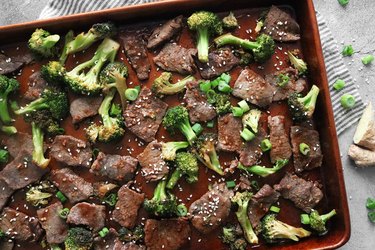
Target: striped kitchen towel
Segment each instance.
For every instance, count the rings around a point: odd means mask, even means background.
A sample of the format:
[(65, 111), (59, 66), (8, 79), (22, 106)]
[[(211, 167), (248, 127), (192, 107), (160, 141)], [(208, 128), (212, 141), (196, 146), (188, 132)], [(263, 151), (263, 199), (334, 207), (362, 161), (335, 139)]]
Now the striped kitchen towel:
[[(357, 122), (361, 115), (364, 106), (363, 102), (348, 70), (343, 60), (337, 45), (337, 41), (334, 39), (323, 17), (317, 12), (317, 17), (320, 33), (324, 57), (327, 71), (327, 75), (331, 92), (331, 96), (337, 132), (339, 135), (347, 128)], [(123, 6), (151, 2), (156, 0), (107, 0), (103, 1), (83, 0), (50, 0), (47, 5), (42, 11), (39, 17), (41, 19), (71, 14)], [(348, 93), (354, 96), (357, 102), (354, 108), (350, 110), (343, 109), (340, 104), (340, 98), (344, 93)], [(340, 91), (333, 91), (333, 84), (338, 79), (343, 79), (346, 83), (346, 87)]]

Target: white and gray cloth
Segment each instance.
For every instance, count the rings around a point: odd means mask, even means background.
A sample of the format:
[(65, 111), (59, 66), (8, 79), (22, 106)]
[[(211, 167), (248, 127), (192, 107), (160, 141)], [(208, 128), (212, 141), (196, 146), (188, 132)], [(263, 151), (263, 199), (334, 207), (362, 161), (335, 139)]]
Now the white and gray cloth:
[[(325, 62), (331, 97), (337, 133), (340, 134), (346, 129), (356, 123), (361, 116), (364, 104), (360, 96), (357, 88), (342, 58), (342, 56), (338, 48), (337, 43), (329, 29), (327, 24), (323, 17), (318, 13), (316, 12)], [(99, 1), (87, 0), (49, 0), (48, 4), (42, 11), (39, 17), (41, 19), (72, 14), (92, 11), (128, 5), (132, 5), (151, 2), (156, 0), (103, 0)], [(350, 110), (346, 110), (341, 107), (340, 100), (341, 96), (345, 93), (352, 94), (356, 100), (356, 106)], [(344, 89), (340, 91), (335, 91), (333, 88), (333, 84), (337, 79), (341, 79), (345, 81), (346, 85)]]

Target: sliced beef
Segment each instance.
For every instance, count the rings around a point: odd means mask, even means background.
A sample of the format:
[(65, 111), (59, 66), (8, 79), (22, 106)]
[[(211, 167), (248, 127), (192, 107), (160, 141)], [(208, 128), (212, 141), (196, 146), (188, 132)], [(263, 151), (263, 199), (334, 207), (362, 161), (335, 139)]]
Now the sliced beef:
[(322, 192), (318, 186), (318, 183), (310, 181), (307, 181), (293, 174), (287, 173), (280, 182), (280, 183), (273, 186), (275, 190), (280, 192), (283, 198), (291, 200), (295, 205), (297, 207), (308, 213), (319, 203), (323, 196)]
[(243, 143), (242, 139), (240, 135), (240, 134), (242, 130), (242, 122), (240, 118), (234, 117), (232, 113), (224, 115), (218, 118), (218, 143), (217, 148), (220, 150), (232, 152), (236, 152), (241, 150)]
[(109, 232), (105, 237), (101, 237), (99, 236), (94, 239), (94, 250), (122, 250), (122, 248), (116, 248), (116, 246), (118, 243), (122, 245), (122, 243), (118, 238), (118, 234), (114, 228), (110, 228), (109, 231)]
[(56, 170), (52, 171), (51, 179), (56, 187), (68, 198), (71, 203), (75, 203), (80, 201), (87, 200), (93, 193), (93, 188), (92, 184), (86, 181), (75, 173), (69, 168), (62, 168), (64, 169)]
[(208, 234), (214, 230), (224, 222), (229, 215), (231, 207), (231, 198), (234, 192), (228, 189), (225, 183), (219, 184), (215, 183), (210, 191), (206, 193), (200, 198), (192, 203), (189, 209), (192, 224), (198, 231), (204, 234)]
[(24, 95), (24, 98), (29, 101), (32, 101), (39, 98), (41, 94), (48, 85), (48, 83), (43, 79), (40, 71), (36, 71), (29, 77), (28, 88)]
[(90, 145), (84, 141), (69, 135), (59, 135), (55, 137), (54, 141), (51, 146), (50, 155), (57, 161), (65, 165), (70, 166), (75, 166), (90, 167), (91, 162), (92, 158), (92, 151)]
[[(321, 166), (323, 157), (321, 150), (319, 139), (319, 133), (315, 130), (300, 126), (291, 126), (290, 136), (292, 145), (294, 165), (295, 171), (296, 173), (300, 173), (305, 170), (309, 170)], [(299, 146), (302, 142), (310, 146), (310, 152), (306, 155), (300, 154)]]
[(125, 124), (127, 128), (131, 131), (137, 136), (146, 142), (150, 142), (155, 139), (155, 136), (157, 132), (168, 107), (168, 105), (155, 96), (149, 88), (143, 87), (136, 101), (131, 104), (129, 104), (124, 112)]
[(286, 132), (285, 127), (284, 121), (285, 117), (280, 115), (278, 116), (268, 117), (268, 126), (270, 130), (270, 141), (272, 145), (272, 147), (270, 151), (270, 154), (271, 162), (274, 163), (278, 160), (288, 159), (290, 158), (292, 154), (292, 150), (290, 145), (289, 138)]
[(28, 53), (17, 56), (11, 57), (9, 57), (4, 54), (0, 53), (0, 75), (3, 75), (13, 73), (18, 70), (23, 66), (32, 62), (33, 59), (31, 54)]
[(124, 227), (129, 228), (133, 228), (136, 223), (138, 211), (144, 200), (145, 195), (136, 192), (123, 185), (118, 192), (118, 200), (115, 207), (116, 207), (112, 214), (114, 220)]
[(252, 166), (257, 164), (261, 158), (263, 154), (260, 145), (262, 141), (267, 135), (265, 130), (261, 127), (259, 127), (258, 132), (255, 137), (255, 138), (250, 141), (245, 143), (241, 149), (240, 152), (240, 161), (243, 165), (248, 166)]
[(197, 65), (200, 72), (200, 75), (205, 79), (211, 79), (215, 77), (220, 76), (221, 74), (229, 71), (236, 66), (240, 64), (240, 59), (234, 55), (231, 48), (222, 48), (224, 49), (220, 49), (210, 52), (208, 56), (208, 61), (209, 62), (205, 63), (200, 62), (196, 57), (195, 61)]
[[(273, 97), (273, 101), (279, 101), (287, 99), (292, 93), (299, 93), (303, 91), (307, 86), (306, 80), (302, 78), (298, 78), (298, 72), (297, 70), (290, 67), (267, 75), (265, 77), (266, 82), (273, 86), (275, 90), (274, 96)], [(288, 76), (290, 80), (288, 82), (285, 86), (280, 86), (278, 85), (279, 81), (279, 75), (282, 74)]]
[(297, 22), (286, 12), (282, 10), (275, 6), (272, 6), (266, 16), (264, 21), (264, 25), (263, 32), (271, 36), (274, 40), (283, 42), (296, 41), (300, 39), (300, 28)]
[(139, 80), (148, 80), (149, 76), (151, 65), (148, 59), (145, 37), (147, 32), (143, 29), (138, 29), (136, 30), (129, 30), (123, 33), (120, 37), (121, 41), (122, 40), (126, 55), (130, 64), (135, 71)]
[(193, 123), (200, 122), (205, 122), (211, 120), (215, 118), (217, 114), (215, 109), (212, 105), (207, 102), (207, 98), (205, 94), (200, 91), (199, 84), (197, 81), (191, 81), (186, 84), (186, 92), (184, 98), (185, 103), (186, 101), (186, 108), (188, 108), (190, 121)]
[(10, 188), (6, 181), (2, 179), (1, 173), (0, 176), (0, 212), (2, 209), (6, 204), (9, 198), (10, 198), (14, 191), (14, 189)]
[[(140, 245), (138, 245), (132, 242), (127, 242), (129, 243), (124, 244), (121, 249), (122, 250), (146, 250), (146, 246)], [(120, 243), (116, 243), (115, 247), (120, 247), (119, 244)], [(120, 250), (120, 248), (116, 249), (114, 250)], [(121, 244), (123, 244), (122, 242)]]
[(271, 205), (275, 203), (278, 199), (280, 195), (280, 194), (267, 184), (265, 184), (252, 198), (249, 204), (248, 213), (249, 218), (252, 226), (254, 228), (258, 226), (262, 217), (268, 212)]
[(105, 226), (106, 210), (105, 206), (104, 205), (100, 205), (92, 204), (84, 202), (82, 202), (73, 206), (70, 210), (69, 214), (67, 218), (67, 223), (78, 225), (84, 225), (88, 227), (94, 231), (94, 232), (98, 232), (100, 230)]
[(3, 209), (3, 210), (0, 216), (0, 230), (9, 238), (19, 241), (31, 241), (33, 242), (38, 240), (42, 234), (43, 231), (40, 226), (37, 218), (29, 216), (21, 212), (8, 207)]
[(70, 105), (70, 113), (72, 117), (72, 120), (73, 124), (79, 123), (80, 122), (87, 118), (94, 116), (98, 114), (98, 110), (102, 102), (103, 98), (100, 96), (95, 97), (83, 96), (85, 97), (80, 97), (72, 101)]
[(93, 164), (92, 164), (90, 172), (100, 176), (104, 176), (114, 180), (120, 181), (124, 181), (126, 182), (131, 180), (134, 176), (138, 163), (137, 159), (130, 156), (112, 155), (105, 155), (104, 153), (100, 152), (97, 157)]
[(0, 242), (0, 249), (3, 250), (13, 250), (14, 246), (14, 242), (12, 241), (10, 241), (5, 239), (1, 241)]
[(63, 243), (68, 233), (68, 226), (65, 220), (60, 217), (59, 212), (64, 208), (60, 201), (58, 201), (44, 208), (37, 210), (37, 214), (42, 227), (46, 232), (46, 239), (49, 244), (58, 244)]
[(162, 249), (175, 250), (181, 249), (185, 245), (188, 243), (188, 239), (190, 236), (191, 230), (188, 221), (182, 218), (177, 219), (157, 220), (152, 219), (148, 219), (145, 224), (145, 244), (148, 250), (158, 250)]
[(143, 175), (147, 181), (157, 181), (162, 179), (168, 174), (169, 170), (167, 163), (163, 160), (161, 155), (162, 145), (161, 143), (155, 140), (148, 144), (142, 153), (137, 156), (139, 163), (142, 168), (141, 170)]
[(20, 132), (10, 136), (7, 136), (2, 142), (3, 145), (6, 145), (7, 149), (12, 157), (16, 158), (20, 151), (25, 151), (31, 155), (34, 147), (33, 144), (32, 140), (32, 136), (28, 134)]
[(167, 43), (163, 48), (158, 55), (153, 58), (155, 64), (159, 67), (166, 71), (172, 72), (176, 72), (185, 75), (191, 75), (195, 73), (196, 69), (194, 62), (193, 55), (195, 55), (198, 50), (190, 48), (188, 49), (174, 43)]
[(232, 94), (237, 97), (244, 99), (257, 106), (262, 107), (266, 107), (271, 104), (274, 92), (274, 87), (265, 81), (265, 79), (253, 71), (249, 69), (245, 69), (241, 71), (241, 72), (235, 83), (234, 88)]
[(164, 44), (169, 41), (173, 38), (179, 35), (183, 27), (183, 16), (181, 15), (173, 19), (168, 21), (162, 25), (155, 28), (148, 40), (147, 48), (150, 49), (154, 49)]

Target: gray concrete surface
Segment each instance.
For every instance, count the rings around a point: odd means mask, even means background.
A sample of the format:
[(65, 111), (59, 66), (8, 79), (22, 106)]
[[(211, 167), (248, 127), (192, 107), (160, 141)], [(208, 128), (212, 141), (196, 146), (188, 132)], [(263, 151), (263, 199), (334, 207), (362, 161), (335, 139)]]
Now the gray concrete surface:
[[(351, 0), (349, 4), (346, 8), (341, 7), (336, 0), (314, 0), (315, 6), (317, 11), (321, 12), (326, 19), (330, 28), (340, 47), (344, 44), (352, 44), (355, 49), (356, 53), (353, 57), (344, 58), (352, 75), (358, 85), (361, 95), (365, 102), (370, 101), (375, 102), (375, 88), (373, 84), (375, 83), (375, 64), (364, 68), (359, 58), (368, 53), (374, 53), (375, 47), (375, 0)], [(347, 150), (352, 141), (352, 138), (355, 128), (349, 129), (339, 137), (339, 141), (344, 171), (351, 216), (352, 230), (350, 241), (341, 249), (375, 249), (375, 239), (374, 235), (375, 225), (371, 224), (367, 218), (367, 211), (365, 204), (367, 197), (375, 197), (375, 168), (359, 169), (354, 166), (347, 157)], [(46, 0), (1, 0), (0, 7), (0, 25), (22, 22), (36, 19), (46, 2)]]

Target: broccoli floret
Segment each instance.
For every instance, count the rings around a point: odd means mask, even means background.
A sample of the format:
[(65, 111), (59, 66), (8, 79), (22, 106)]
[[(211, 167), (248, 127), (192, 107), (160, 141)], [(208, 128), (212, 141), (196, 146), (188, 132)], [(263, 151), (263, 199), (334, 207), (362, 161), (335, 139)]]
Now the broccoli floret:
[(243, 115), (242, 120), (243, 126), (245, 127), (249, 127), (254, 133), (258, 133), (258, 126), (259, 120), (261, 116), (261, 111), (257, 109), (253, 109)]
[(181, 133), (184, 134), (190, 145), (195, 141), (197, 137), (191, 126), (187, 109), (185, 107), (181, 106), (176, 106), (172, 108), (169, 108), (166, 114), (163, 119), (163, 126), (167, 129), (169, 133), (174, 134), (175, 130), (180, 130)]
[(230, 12), (229, 15), (223, 18), (223, 27), (227, 29), (236, 29), (238, 26), (238, 22), (236, 18), (233, 13), (234, 12)]
[(153, 199), (145, 199), (144, 203), (144, 207), (147, 212), (155, 216), (160, 217), (166, 217), (185, 216), (187, 213), (187, 207), (183, 204), (179, 204), (176, 196), (166, 191), (166, 179), (159, 182), (154, 191)]
[(205, 166), (214, 171), (220, 175), (224, 175), (224, 172), (220, 164), (218, 155), (215, 148), (215, 144), (217, 139), (216, 135), (211, 133), (207, 133), (199, 136), (193, 147), (193, 151), (196, 155), (199, 161), (201, 161)]
[(29, 103), (27, 106), (15, 111), (16, 115), (25, 115), (35, 111), (48, 110), (51, 114), (53, 118), (58, 119), (62, 119), (66, 117), (68, 113), (69, 109), (69, 104), (66, 92), (58, 91), (54, 89), (45, 89), (39, 98)]
[(93, 235), (91, 231), (86, 229), (82, 227), (73, 227), (68, 230), (68, 235), (65, 240), (64, 242), (65, 248), (67, 250), (90, 250), (93, 244)]
[(162, 143), (162, 155), (161, 155), (164, 160), (172, 161), (175, 160), (176, 154), (178, 150), (186, 148), (189, 146), (189, 143), (184, 141), (180, 141), (176, 142), (170, 142)]
[(113, 36), (117, 32), (116, 28), (114, 24), (110, 22), (100, 23), (95, 24), (91, 27), (87, 33), (81, 33), (74, 38), (73, 32), (71, 31), (66, 35), (65, 40), (65, 44), (62, 55), (60, 57), (60, 63), (64, 64), (68, 55), (81, 51), (88, 48), (95, 42), (104, 38)]
[(137, 242), (142, 242), (144, 237), (144, 229), (140, 224), (133, 229), (131, 230), (127, 228), (123, 227), (118, 231), (118, 236), (121, 241), (128, 242), (134, 242), (139, 243)]
[(20, 85), (20, 84), (16, 79), (5, 77), (7, 76), (1, 75), (0, 76), (0, 117), (1, 121), (5, 124), (8, 124), (12, 122), (12, 118), (10, 116), (8, 106), (8, 96), (12, 93), (19, 89)]
[(287, 165), (289, 161), (288, 159), (283, 159), (285, 160), (277, 160), (274, 165), (273, 167), (269, 168), (262, 166), (256, 165), (248, 167), (243, 166), (242, 163), (239, 163), (237, 168), (245, 171), (250, 173), (258, 175), (262, 177), (266, 177), (270, 175), (275, 173), (281, 169), (286, 165)]
[(52, 35), (47, 31), (43, 29), (36, 29), (31, 36), (31, 37), (28, 42), (28, 46), (29, 48), (34, 54), (43, 58), (49, 58), (55, 56), (57, 53), (57, 49), (56, 45), (59, 40), (60, 40), (60, 36), (56, 34)]
[(222, 23), (216, 14), (211, 12), (205, 11), (199, 11), (194, 13), (188, 18), (187, 22), (190, 30), (195, 31), (197, 35), (197, 43), (198, 57), (199, 61), (204, 62), (208, 62), (209, 41), (211, 36), (222, 33), (223, 29), (222, 27)]
[(102, 119), (102, 125), (95, 124), (95, 123), (89, 126), (86, 131), (86, 134), (89, 140), (94, 143), (98, 141), (108, 143), (112, 141), (117, 140), (123, 137), (125, 133), (125, 125), (123, 116), (121, 114), (114, 117), (111, 117), (109, 113), (110, 107), (115, 94), (116, 89), (110, 89), (104, 98), (102, 102), (98, 112)]
[(300, 221), (304, 224), (309, 224), (311, 228), (320, 234), (325, 234), (327, 231), (326, 225), (325, 225), (328, 220), (335, 215), (336, 215), (336, 211), (334, 208), (333, 210), (326, 214), (320, 215), (318, 211), (314, 210), (313, 209), (309, 215), (305, 214), (301, 215), (301, 218), (306, 217), (304, 218), (308, 218), (307, 221), (302, 220)]
[(193, 154), (186, 152), (180, 152), (176, 154), (176, 157), (174, 162), (176, 167), (169, 180), (167, 184), (167, 188), (169, 189), (173, 189), (176, 184), (183, 175), (188, 183), (193, 183), (198, 181), (198, 177), (199, 169), (197, 159)]
[(51, 61), (41, 67), (41, 74), (44, 80), (45, 80), (50, 84), (58, 85), (64, 83), (64, 76), (66, 72), (66, 70), (62, 64), (56, 61)]
[(52, 197), (55, 190), (52, 184), (48, 181), (41, 181), (41, 182), (34, 186), (30, 187), (30, 188), (26, 193), (26, 201), (32, 205), (36, 207), (40, 206), (44, 206), (48, 204)]
[(276, 214), (268, 214), (262, 219), (261, 226), (262, 230), (262, 234), (267, 243), (274, 243), (278, 242), (279, 239), (289, 239), (295, 241), (299, 241), (299, 238), (308, 237), (312, 233), (302, 228), (298, 228), (294, 227), (276, 219)]
[(309, 92), (303, 98), (302, 95), (298, 93), (294, 93), (289, 96), (288, 101), (289, 110), (290, 110), (292, 114), (293, 120), (298, 121), (303, 121), (307, 120), (311, 118), (315, 110), (316, 103), (319, 92), (319, 88), (315, 85), (313, 85)]
[(128, 71), (127, 67), (124, 63), (118, 62), (112, 62), (114, 63), (109, 63), (102, 71), (100, 74), (99, 78), (101, 83), (104, 87), (104, 91), (106, 92), (110, 89), (112, 88), (116, 88), (118, 94), (119, 94), (121, 102), (122, 109), (124, 110), (126, 106), (126, 101), (125, 92), (126, 88), (127, 90), (126, 79), (128, 75)]
[(232, 106), (230, 102), (230, 98), (229, 94), (221, 93), (216, 93), (214, 106), (217, 114), (220, 115), (222, 115), (231, 112), (231, 110)]
[(185, 85), (190, 81), (192, 81), (196, 79), (192, 76), (188, 76), (174, 84), (171, 83), (172, 77), (172, 73), (168, 72), (163, 72), (159, 77), (154, 80), (152, 87), (152, 91), (159, 96), (168, 95), (172, 95), (180, 92), (184, 90), (185, 89)]
[(290, 51), (288, 51), (288, 56), (291, 63), (295, 69), (297, 69), (299, 74), (302, 75), (306, 73), (307, 71), (307, 64), (301, 59), (297, 57)]
[(222, 233), (220, 237), (223, 243), (227, 244), (228, 245), (230, 250), (246, 250), (247, 246), (247, 242), (246, 241), (242, 236), (242, 230), (233, 225), (229, 225), (227, 226), (222, 228)]
[(255, 61), (260, 63), (264, 62), (270, 58), (274, 53), (275, 47), (275, 43), (270, 35), (262, 34), (257, 37), (255, 43), (254, 41), (250, 41), (246, 39), (242, 39), (231, 34), (228, 33), (218, 37), (214, 40), (215, 44), (219, 47), (226, 45), (235, 45), (240, 46), (244, 49), (251, 50), (253, 54)]

